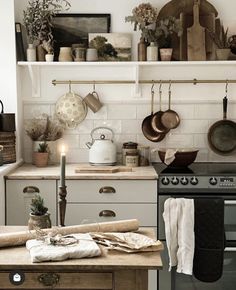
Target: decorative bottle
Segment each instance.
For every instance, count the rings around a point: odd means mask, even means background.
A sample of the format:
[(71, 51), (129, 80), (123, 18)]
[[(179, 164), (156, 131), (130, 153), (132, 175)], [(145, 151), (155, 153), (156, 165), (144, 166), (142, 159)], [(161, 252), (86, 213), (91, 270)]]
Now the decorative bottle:
[(141, 36), (140, 41), (138, 44), (138, 61), (146, 61), (147, 59), (147, 49), (145, 41), (143, 37), (142, 38)]
[(33, 62), (36, 61), (36, 50), (33, 44), (29, 44), (27, 50), (27, 61)]
[(147, 61), (157, 61), (158, 59), (158, 48), (156, 44), (154, 43), (156, 42), (151, 42), (149, 46), (147, 48)]

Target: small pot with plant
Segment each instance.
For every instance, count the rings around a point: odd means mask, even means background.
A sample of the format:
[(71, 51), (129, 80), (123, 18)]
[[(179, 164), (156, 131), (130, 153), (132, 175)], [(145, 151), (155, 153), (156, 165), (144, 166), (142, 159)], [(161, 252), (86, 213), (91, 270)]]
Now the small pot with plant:
[(211, 38), (215, 44), (217, 48), (216, 49), (216, 56), (217, 60), (228, 60), (230, 53), (230, 43), (228, 35), (228, 28), (226, 29), (225, 30), (223, 25), (222, 25), (220, 34), (218, 34), (209, 30), (208, 31), (209, 34)]
[(31, 210), (29, 215), (28, 226), (29, 230), (33, 230), (37, 228), (43, 229), (46, 228), (51, 228), (51, 224), (50, 215), (48, 211), (48, 208), (44, 206), (44, 199), (38, 194), (36, 194), (34, 198), (33, 197), (31, 201), (30, 210)]
[(48, 164), (48, 160), (49, 154), (48, 149), (48, 145), (46, 141), (42, 141), (44, 142), (39, 143), (39, 148), (38, 146), (37, 152), (33, 152), (33, 158), (35, 166), (40, 167), (46, 167)]

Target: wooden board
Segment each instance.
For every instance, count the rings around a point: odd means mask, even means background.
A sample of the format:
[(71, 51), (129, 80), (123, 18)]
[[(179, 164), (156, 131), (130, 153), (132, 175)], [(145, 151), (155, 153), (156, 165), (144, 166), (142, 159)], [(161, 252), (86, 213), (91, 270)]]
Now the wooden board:
[(194, 3), (193, 10), (194, 19), (193, 26), (187, 29), (187, 38), (188, 56), (188, 60), (191, 61), (205, 61), (206, 59), (205, 35), (205, 28), (200, 25), (199, 18), (199, 12), (200, 0), (199, 0)]
[(75, 170), (76, 173), (109, 173), (126, 172), (132, 172), (132, 168), (131, 167), (121, 166), (92, 166), (87, 165), (89, 166), (78, 166)]

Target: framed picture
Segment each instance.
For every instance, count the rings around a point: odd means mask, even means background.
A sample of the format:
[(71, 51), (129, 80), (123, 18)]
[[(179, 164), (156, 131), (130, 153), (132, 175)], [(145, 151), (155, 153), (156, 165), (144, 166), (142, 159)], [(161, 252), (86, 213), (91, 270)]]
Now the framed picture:
[(129, 33), (89, 33), (89, 41), (92, 45), (98, 49), (98, 56), (100, 61), (131, 61), (132, 39), (132, 35)]
[(79, 44), (85, 46), (83, 47), (88, 47), (88, 37), (89, 33), (106, 33), (110, 32), (111, 14), (58, 14), (54, 16), (53, 25), (54, 49), (55, 60), (58, 60), (59, 48), (63, 46), (70, 46)]

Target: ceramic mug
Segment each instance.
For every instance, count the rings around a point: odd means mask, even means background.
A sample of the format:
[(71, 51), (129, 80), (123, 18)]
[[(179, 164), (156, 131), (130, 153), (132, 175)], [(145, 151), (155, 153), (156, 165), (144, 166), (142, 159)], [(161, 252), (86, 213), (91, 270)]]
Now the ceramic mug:
[(81, 47), (74, 47), (76, 48), (72, 48), (72, 54), (74, 61), (78, 61), (77, 62), (81, 61), (85, 61), (86, 59), (86, 49)]
[(86, 61), (96, 61), (98, 60), (98, 56), (97, 49), (93, 48), (88, 48), (86, 54)]
[(95, 113), (104, 105), (100, 102), (98, 94), (97, 95), (96, 91), (92, 91), (94, 92), (90, 93), (83, 99), (84, 101), (91, 110)]
[(72, 47), (60, 47), (59, 60), (58, 58), (59, 62), (68, 62), (73, 61), (72, 57), (71, 48)]

